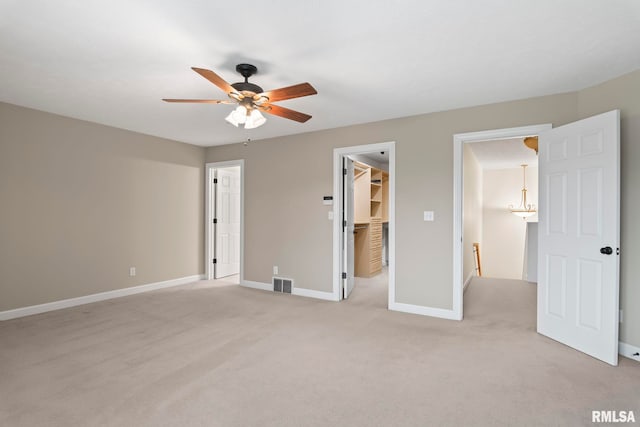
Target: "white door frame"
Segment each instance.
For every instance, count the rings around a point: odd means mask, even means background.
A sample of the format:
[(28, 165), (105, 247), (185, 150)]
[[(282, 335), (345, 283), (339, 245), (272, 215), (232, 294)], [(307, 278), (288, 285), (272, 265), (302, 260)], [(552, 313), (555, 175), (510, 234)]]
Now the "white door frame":
[(214, 201), (212, 194), (213, 187), (212, 185), (213, 173), (215, 169), (237, 166), (240, 166), (240, 186), (241, 190), (240, 201), (240, 270), (239, 277), (240, 283), (243, 283), (244, 277), (244, 159), (237, 160), (206, 163), (205, 168), (205, 276), (208, 281), (214, 278), (212, 245), (213, 239), (213, 229), (212, 225), (214, 212), (212, 208)]
[(334, 169), (333, 174), (334, 185), (333, 190), (333, 261), (333, 300), (338, 301), (342, 299), (342, 247), (341, 243), (342, 229), (342, 204), (343, 188), (342, 181), (343, 173), (342, 159), (344, 155), (363, 154), (380, 151), (385, 151), (389, 153), (389, 238), (388, 242), (389, 254), (388, 306), (392, 307), (395, 302), (395, 186), (395, 142), (378, 143), (338, 148), (334, 149), (333, 162)]
[(463, 144), (494, 139), (501, 139), (514, 138), (535, 135), (552, 128), (552, 124), (541, 124), (528, 126), (455, 134), (453, 136), (454, 151), (453, 208), (453, 304), (452, 310), (454, 319), (463, 320), (463, 289), (464, 285), (463, 270), (463, 176)]

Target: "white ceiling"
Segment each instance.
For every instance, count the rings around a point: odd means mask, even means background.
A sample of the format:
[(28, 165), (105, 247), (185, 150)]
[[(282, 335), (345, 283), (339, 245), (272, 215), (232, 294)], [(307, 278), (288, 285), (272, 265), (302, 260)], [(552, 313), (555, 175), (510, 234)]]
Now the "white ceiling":
[(385, 152), (374, 152), (363, 154), (362, 157), (368, 158), (373, 160), (375, 162), (382, 165), (387, 165), (389, 162), (389, 156), (388, 151), (383, 151)]
[[(389, 2), (381, 0), (334, 0), (312, 1), (286, 0), (227, 2), (203, 0), (96, 0), (92, 1), (0, 0), (0, 101), (7, 102), (149, 134), (205, 146), (252, 140), (502, 101), (577, 90), (640, 68), (640, 2), (633, 0), (604, 1), (600, 0), (483, 0), (410, 0)], [(267, 90), (309, 81), (319, 92), (316, 96), (279, 102), (283, 106), (313, 115), (305, 125), (270, 115), (263, 127), (249, 131), (232, 127), (223, 120), (232, 106), (167, 104), (161, 98), (224, 98), (222, 91), (189, 69), (193, 66), (211, 69), (230, 82), (241, 81), (234, 65), (246, 61), (259, 67), (259, 74), (250, 80)]]
[(471, 148), (482, 169), (500, 169), (519, 168), (521, 164), (526, 164), (530, 166), (537, 166), (538, 162), (538, 158), (535, 151), (525, 146), (523, 142), (523, 138), (512, 138), (505, 139), (482, 141), (470, 143)]

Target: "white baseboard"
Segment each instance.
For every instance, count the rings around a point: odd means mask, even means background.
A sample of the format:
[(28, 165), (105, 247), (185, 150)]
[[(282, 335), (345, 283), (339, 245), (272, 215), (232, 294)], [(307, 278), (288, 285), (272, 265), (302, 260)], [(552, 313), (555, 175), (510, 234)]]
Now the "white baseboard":
[(469, 274), (469, 275), (465, 281), (463, 285), (463, 292), (466, 291), (467, 288), (473, 278), (475, 276), (473, 272)]
[(389, 304), (389, 310), (428, 316), (441, 318), (453, 320), (462, 320), (457, 317), (455, 312), (453, 310), (449, 310), (409, 304), (401, 303), (394, 302), (394, 303)]
[(242, 286), (250, 288), (262, 290), (269, 291), (273, 292), (273, 285), (270, 283), (257, 282), (253, 281), (244, 280), (239, 284)]
[(623, 342), (619, 342), (619, 354), (623, 356), (636, 361), (640, 361), (640, 348)]
[[(292, 290), (292, 295), (296, 295), (300, 296), (332, 301), (336, 301), (332, 292), (326, 292), (307, 289), (302, 288), (298, 288), (294, 286)], [(255, 289), (269, 291), (273, 292), (273, 284), (253, 281), (244, 280), (239, 284), (242, 286)]]
[(0, 321), (12, 319), (47, 312), (76, 306), (106, 300), (146, 292), (190, 283), (204, 279), (204, 275), (194, 275), (180, 278), (120, 289), (93, 294), (36, 305), (19, 308), (0, 312)]
[(333, 292), (327, 292), (307, 289), (294, 287), (291, 294), (295, 295), (319, 299), (331, 301), (338, 301), (334, 296)]

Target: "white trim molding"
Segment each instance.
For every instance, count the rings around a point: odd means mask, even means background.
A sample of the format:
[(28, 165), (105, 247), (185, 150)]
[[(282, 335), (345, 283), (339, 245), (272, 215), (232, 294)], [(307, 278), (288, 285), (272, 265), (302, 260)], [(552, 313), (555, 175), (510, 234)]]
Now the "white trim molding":
[(246, 280), (241, 280), (240, 283), (241, 286), (249, 288), (261, 290), (273, 292), (273, 285), (270, 283), (259, 282)]
[(453, 172), (453, 274), (453, 311), (457, 320), (463, 320), (463, 294), (464, 290), (463, 271), (463, 250), (462, 246), (463, 238), (463, 144), (488, 140), (512, 138), (535, 135), (552, 128), (552, 124), (535, 125), (456, 134), (453, 135), (454, 152), (453, 159), (454, 163)]
[(335, 294), (332, 292), (319, 291), (315, 290), (294, 287), (292, 291), (292, 295), (294, 295), (330, 301), (338, 301)]
[(620, 341), (619, 344), (619, 354), (632, 360), (640, 362), (640, 348)]
[(389, 309), (395, 311), (407, 313), (441, 318), (453, 320), (459, 320), (455, 311), (451, 310), (415, 305), (411, 304), (401, 303), (393, 302), (395, 303), (389, 305)]
[(463, 285), (463, 292), (466, 291), (467, 288), (472, 280), (475, 276), (475, 275), (473, 272), (469, 274), (465, 281)]
[(147, 284), (109, 291), (73, 298), (55, 301), (47, 303), (19, 308), (0, 312), (0, 321), (33, 315), (42, 313), (91, 303), (106, 300), (137, 294), (195, 282), (200, 280), (204, 280), (205, 275), (194, 275), (181, 278)]
[[(318, 299), (330, 301), (338, 301), (334, 296), (334, 292), (329, 292), (300, 288), (294, 286), (291, 293), (293, 295)], [(268, 283), (253, 281), (244, 280), (240, 282), (240, 285), (249, 288), (272, 292), (273, 292), (273, 283)]]

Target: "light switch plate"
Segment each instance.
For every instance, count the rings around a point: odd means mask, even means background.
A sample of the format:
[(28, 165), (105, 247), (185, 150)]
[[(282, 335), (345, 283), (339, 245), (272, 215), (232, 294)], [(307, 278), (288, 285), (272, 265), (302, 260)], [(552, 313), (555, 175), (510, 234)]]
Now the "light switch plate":
[(424, 216), (423, 214), (424, 221), (434, 221), (434, 211), (424, 211)]

